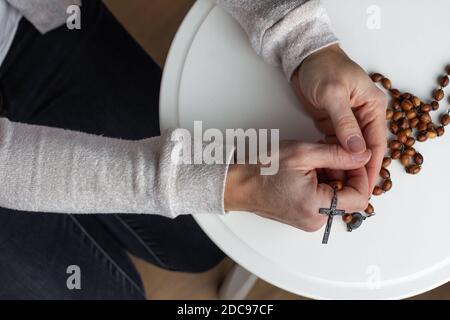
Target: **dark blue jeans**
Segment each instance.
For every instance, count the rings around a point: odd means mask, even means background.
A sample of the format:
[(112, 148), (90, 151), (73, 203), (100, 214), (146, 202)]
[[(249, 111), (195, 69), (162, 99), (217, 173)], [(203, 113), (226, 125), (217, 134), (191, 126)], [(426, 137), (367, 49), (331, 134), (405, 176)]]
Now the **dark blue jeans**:
[[(11, 49), (0, 70), (1, 114), (13, 121), (57, 127), (131, 140), (140, 139), (159, 135), (158, 105), (161, 70), (120, 25), (100, 1), (89, 0), (82, 3), (82, 30), (69, 30), (64, 26), (42, 36), (27, 20), (22, 20)], [(131, 253), (164, 269), (188, 272), (203, 272), (217, 265), (225, 255), (210, 241), (190, 215), (172, 220), (157, 216), (135, 215), (67, 215), (47, 213), (27, 213), (0, 208), (0, 299), (144, 299), (145, 295), (141, 280), (127, 253)], [(74, 288), (66, 283), (74, 275), (79, 276), (81, 289)], [(80, 272), (75, 274), (69, 266), (76, 266)]]

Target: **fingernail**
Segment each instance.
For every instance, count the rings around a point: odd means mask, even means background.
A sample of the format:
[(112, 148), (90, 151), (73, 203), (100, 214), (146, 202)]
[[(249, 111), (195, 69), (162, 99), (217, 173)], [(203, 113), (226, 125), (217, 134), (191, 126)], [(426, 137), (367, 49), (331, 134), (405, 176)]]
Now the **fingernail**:
[(353, 135), (355, 136), (351, 136), (347, 141), (347, 145), (349, 149), (352, 153), (361, 153), (365, 151), (366, 149), (366, 145), (364, 140), (361, 136), (357, 135)]
[(372, 154), (371, 150), (365, 150), (367, 151), (359, 154), (356, 154), (352, 155), (353, 161), (358, 162), (366, 162), (371, 158)]

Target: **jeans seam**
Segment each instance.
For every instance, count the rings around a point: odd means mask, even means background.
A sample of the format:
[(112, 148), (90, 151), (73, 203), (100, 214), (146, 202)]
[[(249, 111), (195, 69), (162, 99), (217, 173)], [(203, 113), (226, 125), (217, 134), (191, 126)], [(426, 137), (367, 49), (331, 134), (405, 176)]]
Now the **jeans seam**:
[(117, 269), (124, 279), (128, 281), (132, 286), (136, 290), (141, 294), (142, 294), (144, 298), (147, 297), (145, 293), (136, 282), (129, 277), (125, 272), (112, 258), (98, 243), (89, 233), (79, 222), (76, 217), (72, 216), (74, 215), (69, 215), (69, 216), (78, 227), (88, 238), (100, 252), (107, 260), (109, 260), (112, 265)]
[(156, 254), (145, 242), (137, 233), (131, 226), (118, 215), (114, 215), (118, 220), (136, 239), (153, 258), (164, 268), (168, 270), (170, 270), (170, 269)]

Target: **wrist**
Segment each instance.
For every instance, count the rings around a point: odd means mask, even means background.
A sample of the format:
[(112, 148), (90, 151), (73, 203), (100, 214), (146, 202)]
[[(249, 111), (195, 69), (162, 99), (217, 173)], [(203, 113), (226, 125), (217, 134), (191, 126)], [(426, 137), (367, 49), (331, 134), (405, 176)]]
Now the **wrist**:
[(245, 165), (235, 164), (229, 166), (224, 193), (224, 206), (225, 212), (236, 211), (244, 211), (255, 212), (257, 209), (257, 197), (259, 170), (257, 165)]
[(304, 65), (319, 58), (328, 57), (332, 57), (336, 58), (337, 57), (342, 57), (349, 58), (346, 54), (342, 49), (339, 44), (333, 44), (328, 46), (327, 46), (318, 50), (307, 56), (295, 70), (292, 76), (291, 81), (294, 81), (294, 79), (298, 79), (299, 74), (302, 67)]

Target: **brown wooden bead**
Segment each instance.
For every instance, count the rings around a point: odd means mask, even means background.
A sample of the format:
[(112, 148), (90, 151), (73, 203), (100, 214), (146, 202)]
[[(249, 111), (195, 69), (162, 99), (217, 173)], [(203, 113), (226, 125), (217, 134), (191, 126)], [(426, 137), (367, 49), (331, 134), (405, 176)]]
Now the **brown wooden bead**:
[(381, 168), (380, 173), (380, 177), (384, 179), (389, 179), (391, 175), (390, 174), (389, 170), (388, 170), (385, 168)]
[(447, 76), (442, 76), (439, 81), (439, 85), (444, 88), (448, 86), (450, 81), (449, 77), (446, 75)]
[(417, 136), (417, 141), (422, 142), (426, 142), (428, 139), (426, 132), (424, 134), (423, 132), (421, 133)]
[(414, 129), (415, 128), (416, 128), (420, 121), (418, 118), (415, 118), (411, 120), (410, 123), (410, 127)]
[(449, 114), (445, 114), (441, 116), (440, 121), (441, 123), (444, 127), (449, 125), (450, 123), (450, 116)]
[(406, 167), (407, 166), (410, 164), (410, 159), (411, 157), (407, 154), (402, 154), (400, 158), (400, 161), (402, 165)]
[(405, 151), (404, 150), (404, 154), (406, 154), (410, 156), (411, 157), (415, 155), (416, 154), (416, 150), (412, 147), (407, 147)]
[(413, 103), (409, 100), (404, 100), (401, 104), (401, 106), (402, 110), (406, 112), (412, 110), (414, 107)]
[(396, 140), (391, 140), (389, 144), (389, 148), (393, 150), (398, 149), (400, 149), (402, 147), (402, 143), (400, 141)]
[(411, 120), (416, 118), (417, 116), (417, 112), (415, 110), (411, 110), (407, 112), (406, 115), (407, 119)]
[(433, 96), (436, 101), (440, 101), (444, 99), (445, 95), (444, 91), (441, 89), (436, 89), (433, 94)]
[(435, 111), (439, 109), (440, 107), (439, 103), (437, 101), (433, 101), (431, 104), (433, 112), (434, 111)]
[(420, 121), (417, 126), (417, 130), (420, 131), (426, 131), (427, 129), (427, 123)]
[(329, 182), (329, 186), (336, 190), (336, 191), (340, 191), (343, 190), (344, 186), (342, 181), (338, 180), (333, 181)]
[(373, 215), (375, 212), (374, 207), (369, 203), (367, 208), (365, 209), (365, 213), (369, 215)]
[(378, 196), (382, 195), (384, 193), (383, 189), (379, 186), (376, 186), (373, 191), (373, 195)]
[(399, 90), (397, 89), (391, 89), (390, 92), (393, 98), (399, 98), (401, 94)]
[(342, 218), (344, 222), (344, 223), (348, 224), (352, 222), (351, 221), (353, 220), (353, 218), (352, 214), (344, 214)]
[(408, 128), (404, 130), (405, 133), (407, 137), (411, 137), (413, 132), (411, 128)]
[(392, 109), (387, 109), (386, 112), (386, 120), (391, 120), (393, 118), (394, 112)]
[(426, 113), (431, 112), (433, 108), (432, 109), (432, 105), (428, 104), (424, 104), (420, 107), (420, 111), (423, 113)]
[(402, 131), (397, 134), (397, 139), (401, 144), (405, 144), (408, 138), (408, 132), (405, 130)]
[(412, 137), (409, 137), (405, 143), (405, 144), (407, 147), (411, 147), (415, 144), (416, 140)]
[(393, 160), (389, 157), (385, 157), (383, 160), (382, 165), (383, 168), (387, 168), (391, 165), (392, 161)]
[(409, 122), (410, 121), (406, 118), (401, 118), (397, 123), (400, 128), (404, 130), (410, 127)]
[(438, 137), (440, 137), (444, 135), (445, 133), (445, 129), (442, 125), (440, 128), (439, 126), (436, 130), (436, 131), (438, 135)]
[(434, 129), (434, 124), (431, 122), (427, 124), (427, 131), (435, 130)]
[(427, 135), (428, 139), (434, 139), (438, 137), (438, 135), (436, 131), (437, 130), (432, 129), (434, 130), (431, 130), (427, 131)]
[(413, 158), (415, 163), (415, 164), (420, 166), (424, 163), (424, 159), (422, 155), (423, 154), (417, 153), (416, 153)]
[(416, 175), (420, 173), (421, 169), (422, 168), (418, 165), (412, 165), (406, 168), (406, 172), (409, 174)]
[(384, 76), (379, 73), (373, 73), (371, 76), (372, 81), (377, 83), (382, 81), (384, 78)]
[(383, 78), (381, 82), (383, 87), (388, 90), (392, 89), (392, 84), (391, 80), (387, 79), (389, 78)]
[(392, 150), (391, 151), (391, 158), (395, 160), (398, 160), (401, 156), (402, 153), (401, 152), (399, 149), (394, 149)]
[(389, 179), (388, 179), (383, 182), (382, 188), (384, 192), (387, 192), (391, 190), (393, 185), (392, 181)]
[(421, 105), (421, 101), (420, 98), (416, 97), (418, 96), (414, 96), (410, 98), (410, 100), (412, 103), (414, 107), (419, 107)]
[(392, 109), (395, 111), (401, 110), (401, 103), (398, 99), (394, 99), (392, 103)]
[(397, 112), (394, 112), (392, 119), (393, 121), (397, 121), (403, 118), (403, 112), (399, 111), (395, 111)]
[(400, 97), (401, 99), (406, 100), (410, 99), (412, 96), (412, 94), (407, 92), (405, 93), (403, 93)]
[(390, 127), (390, 129), (391, 133), (396, 134), (398, 133), (400, 129), (399, 129), (398, 125), (394, 122), (391, 122)]
[(419, 117), (420, 121), (427, 123), (427, 124), (431, 122), (432, 120), (432, 119), (429, 113), (424, 113)]

